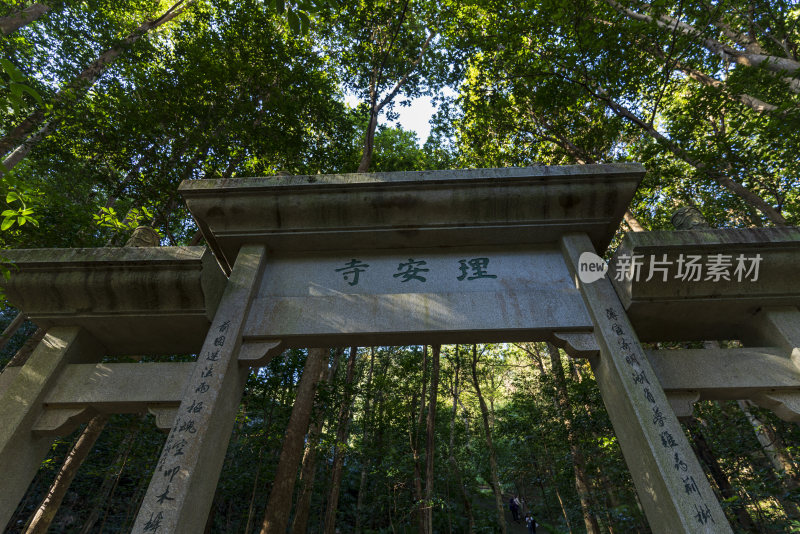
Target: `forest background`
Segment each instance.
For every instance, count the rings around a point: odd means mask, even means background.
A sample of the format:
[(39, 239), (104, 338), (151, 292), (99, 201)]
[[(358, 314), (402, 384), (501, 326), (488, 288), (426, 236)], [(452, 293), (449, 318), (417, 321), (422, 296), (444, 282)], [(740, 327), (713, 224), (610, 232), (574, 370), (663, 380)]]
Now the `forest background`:
[[(713, 227), (797, 226), (800, 200), (800, 9), (796, 2), (753, 0), (524, 0), (512, 3), (487, 0), (232, 1), (228, 0), (55, 0), (43, 2), (11, 1), (0, 7), (0, 67), (1, 247), (8, 248), (121, 246), (137, 225), (156, 227), (165, 245), (203, 243), (176, 190), (182, 179), (638, 161), (649, 170), (614, 241), (626, 232), (670, 229), (670, 216), (678, 206), (696, 205)], [(294, 495), (283, 513), (291, 532), (515, 532), (501, 505), (518, 493), (545, 528), (553, 532), (649, 532), (588, 364), (541, 343), (499, 345), (330, 349), (312, 403), (313, 409)], [(56, 442), (6, 532), (128, 532), (165, 439), (148, 416), (122, 415), (96, 421)], [(800, 429), (746, 402), (701, 402), (684, 428), (736, 532), (800, 532)], [(207, 532), (259, 532), (265, 515), (286, 429), (309, 353), (291, 350), (250, 376), (207, 525)], [(420, 96), (430, 96), (439, 108), (426, 143), (394, 124), (398, 110)], [(26, 322), (5, 344), (0, 363), (21, 362), (39, 333)], [(5, 307), (2, 327), (12, 322), (17, 310)]]

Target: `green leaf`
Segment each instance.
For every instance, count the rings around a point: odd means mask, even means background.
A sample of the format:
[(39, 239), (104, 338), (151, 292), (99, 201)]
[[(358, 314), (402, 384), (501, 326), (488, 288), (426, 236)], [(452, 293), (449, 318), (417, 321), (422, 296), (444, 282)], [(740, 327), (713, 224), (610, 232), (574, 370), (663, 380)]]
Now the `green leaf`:
[(310, 20), (308, 16), (305, 12), (302, 11), (298, 13), (300, 20), (300, 33), (303, 35), (307, 35), (309, 30)]
[(12, 218), (7, 218), (3, 220), (2, 225), (0, 225), (0, 231), (4, 231), (9, 229), (14, 223), (14, 219)]
[(0, 63), (3, 69), (12, 81), (20, 83), (25, 81), (24, 76), (10, 60), (4, 58), (0, 59)]
[(26, 85), (22, 84), (16, 84), (15, 87), (22, 91), (27, 93), (42, 107), (44, 107), (44, 103), (42, 98), (37, 91), (30, 87)]
[(300, 19), (294, 11), (290, 10), (287, 13), (287, 17), (290, 28), (293, 34), (300, 34)]
[(11, 217), (16, 216), (18, 212), (16, 210), (12, 210), (8, 209), (10, 210), (6, 210), (1, 213), (0, 216), (7, 217)]

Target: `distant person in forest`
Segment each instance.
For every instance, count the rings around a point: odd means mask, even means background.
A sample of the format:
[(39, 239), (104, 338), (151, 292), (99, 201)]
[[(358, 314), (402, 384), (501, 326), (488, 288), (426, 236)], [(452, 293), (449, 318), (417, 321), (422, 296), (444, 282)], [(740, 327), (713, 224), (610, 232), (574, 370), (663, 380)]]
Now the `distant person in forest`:
[(529, 513), (526, 513), (524, 520), (530, 534), (536, 534), (536, 526), (537, 524), (534, 517)]
[(509, 499), (509, 506), (512, 516), (513, 520), (518, 523), (519, 521), (519, 506), (518, 501), (515, 496)]

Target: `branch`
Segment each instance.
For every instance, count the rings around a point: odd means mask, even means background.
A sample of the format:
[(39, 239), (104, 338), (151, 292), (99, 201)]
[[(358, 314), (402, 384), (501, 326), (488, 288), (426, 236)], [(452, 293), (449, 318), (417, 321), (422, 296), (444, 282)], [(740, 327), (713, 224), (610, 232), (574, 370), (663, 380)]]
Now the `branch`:
[(706, 49), (725, 60), (752, 67), (762, 67), (775, 74), (787, 73), (792, 75), (800, 73), (800, 62), (791, 59), (737, 50), (730, 47), (715, 39), (704, 37), (702, 33), (694, 27), (675, 18), (663, 15), (657, 19), (649, 15), (639, 13), (624, 7), (614, 0), (606, 0), (606, 2), (619, 12), (633, 19), (649, 23), (654, 23), (660, 27), (672, 30), (677, 30), (685, 34), (699, 39)]
[(43, 3), (35, 3), (21, 10), (0, 18), (0, 32), (4, 35), (8, 35), (20, 28), (36, 20), (43, 15), (51, 10), (51, 7)]
[(377, 109), (379, 111), (393, 99), (397, 94), (402, 86), (408, 79), (413, 72), (414, 72), (421, 61), (432, 39), (435, 35), (435, 32), (430, 32), (426, 40), (423, 44), (419, 54), (412, 64), (411, 66), (404, 76), (396, 83), (394, 87), (386, 97), (382, 100)]
[[(732, 94), (727, 91), (725, 83), (712, 77), (685, 64), (676, 59), (672, 61), (676, 68), (684, 73), (694, 80), (702, 84), (710, 87), (714, 87), (721, 90), (725, 96), (734, 101), (737, 101), (759, 113), (772, 112), (778, 111), (779, 107), (775, 105), (767, 103), (757, 98), (747, 94)], [(656, 56), (665, 59), (664, 54), (656, 50), (650, 50)]]
[(594, 97), (606, 103), (609, 108), (620, 117), (627, 119), (663, 145), (676, 156), (699, 171), (703, 172), (722, 186), (759, 210), (777, 226), (786, 226), (787, 222), (780, 212), (758, 195), (741, 184), (709, 167), (701, 161), (697, 160), (671, 140), (666, 137), (622, 105), (616, 102), (601, 88), (597, 86), (592, 87), (585, 83), (569, 80), (582, 86)]
[[(125, 38), (121, 43), (106, 50), (91, 63), (65, 87), (60, 90), (53, 99), (54, 106), (63, 103), (72, 98), (82, 95), (93, 85), (105, 70), (123, 51), (125, 47), (133, 44), (150, 31), (170, 21), (188, 9), (197, 0), (178, 0), (164, 14), (152, 21), (145, 21)], [(45, 120), (45, 112), (41, 108), (30, 115), (3, 137), (0, 141), (0, 155), (5, 155), (29, 136)]]

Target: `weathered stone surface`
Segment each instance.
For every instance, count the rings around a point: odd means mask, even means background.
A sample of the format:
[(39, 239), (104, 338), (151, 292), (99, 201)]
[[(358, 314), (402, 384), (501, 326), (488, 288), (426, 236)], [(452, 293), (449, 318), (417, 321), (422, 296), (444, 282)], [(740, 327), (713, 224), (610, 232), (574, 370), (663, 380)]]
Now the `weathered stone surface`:
[(263, 243), (271, 252), (294, 251), (339, 251), (357, 248), (378, 249), (442, 246), (489, 246), (544, 243), (555, 244), (562, 233), (569, 231), (586, 232), (599, 250), (604, 250), (610, 241), (644, 173), (644, 168), (637, 164), (588, 165), (339, 175), (324, 175), (184, 181), (179, 188), (205, 238), (225, 269), (229, 269), (243, 243)]
[(577, 284), (580, 288), (595, 327), (594, 332), (602, 355), (590, 359), (596, 380), (650, 526), (654, 532), (669, 534), (677, 532), (728, 533), (732, 532), (725, 516), (642, 349), (636, 334), (612, 285), (606, 277), (587, 284), (577, 281), (581, 253), (593, 251), (591, 241), (584, 235), (575, 234), (563, 237), (563, 251)]
[(781, 391), (800, 391), (800, 370), (792, 362), (784, 350), (771, 347), (754, 347), (735, 349), (691, 349), (647, 351), (647, 357), (665, 392), (694, 391), (700, 392), (700, 400), (730, 400), (749, 399), (758, 394)]
[[(249, 341), (278, 338), (286, 347), (428, 343), (449, 343), (546, 340), (553, 331), (591, 332), (592, 325), (580, 295), (572, 282), (561, 252), (555, 249), (518, 247), (510, 249), (413, 249), (391, 254), (366, 251), (334, 254), (277, 255), (270, 258), (245, 326), (245, 339)], [(346, 265), (360, 265), (358, 274)], [(469, 263), (477, 259), (484, 263)]]
[(244, 320), (264, 268), (265, 252), (263, 246), (244, 247), (239, 255), (215, 316), (186, 387), (176, 416), (133, 527), (133, 533), (164, 532), (194, 534), (203, 531), (216, 487), (249, 369), (239, 365), (237, 357), (240, 345)]
[(138, 226), (133, 232), (131, 236), (125, 244), (124, 247), (156, 247), (160, 245), (161, 236), (150, 226)]
[(36, 436), (32, 429), (44, 410), (43, 401), (51, 387), (56, 383), (63, 368), (70, 363), (98, 361), (105, 351), (91, 336), (77, 327), (54, 327), (48, 331), (43, 340), (37, 346), (24, 366), (13, 374), (13, 379), (6, 387), (0, 401), (0, 471), (3, 480), (0, 495), (0, 531), (5, 527), (52, 444), (53, 436)]
[(26, 313), (32, 321), (45, 328), (60, 325), (81, 326), (107, 347), (108, 354), (168, 354), (196, 352), (200, 347), (215, 311), (226, 280), (209, 251), (204, 247), (160, 247), (156, 248), (122, 248), (7, 250), (2, 254), (17, 265), (9, 281), (2, 282), (9, 302)]
[(677, 209), (671, 217), (671, 221), (674, 227), (678, 230), (692, 230), (702, 228), (710, 228), (710, 226), (698, 208), (694, 206), (688, 206)]
[(779, 307), (765, 306), (754, 315), (752, 323), (755, 333), (744, 341), (752, 345), (761, 344), (769, 344), (779, 347), (785, 351), (797, 369), (800, 369), (800, 310), (793, 306), (783, 306)]
[[(614, 271), (609, 273), (622, 302), (640, 338), (645, 341), (677, 341), (719, 339), (742, 339), (756, 336), (757, 330), (753, 317), (760, 308), (770, 306), (800, 306), (800, 277), (797, 272), (800, 261), (800, 228), (761, 228), (757, 229), (741, 229), (641, 232), (627, 234), (611, 262), (612, 268), (625, 255), (643, 255), (640, 280), (617, 281)], [(699, 282), (676, 279), (678, 257), (682, 255), (701, 255), (704, 264), (710, 256), (721, 254), (731, 258), (730, 280), (707, 280), (705, 269)], [(758, 280), (738, 280), (733, 275), (739, 254), (751, 259), (760, 254)], [(671, 267), (664, 282), (662, 273), (655, 271), (652, 279), (648, 281), (652, 257), (661, 262), (664, 254)]]

